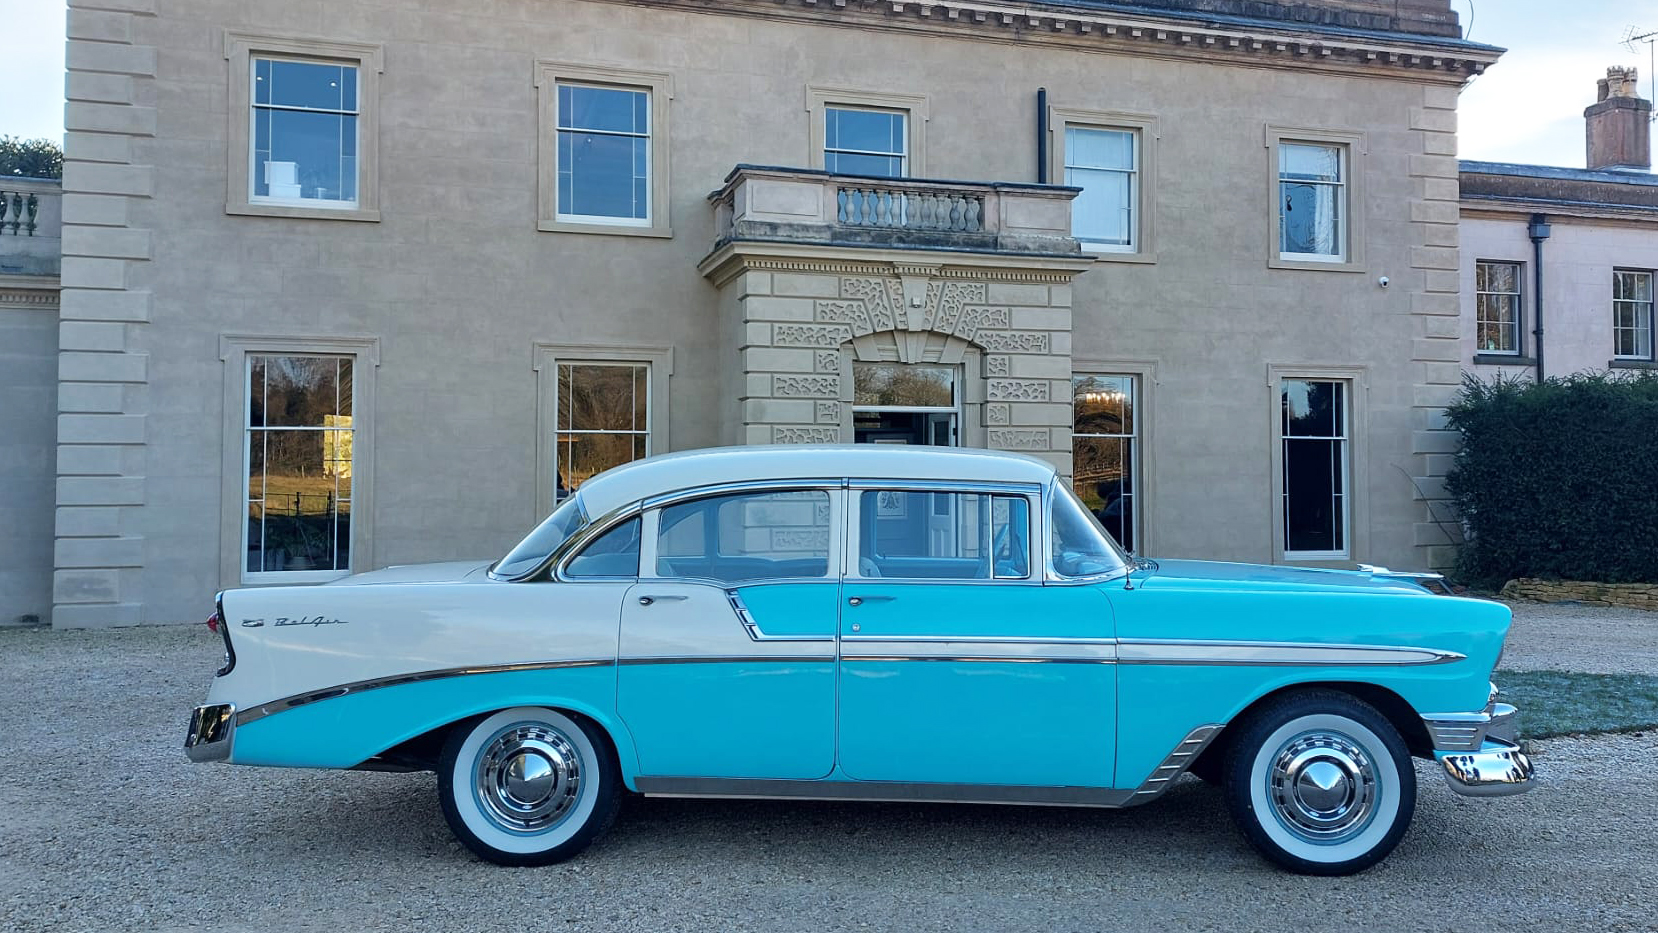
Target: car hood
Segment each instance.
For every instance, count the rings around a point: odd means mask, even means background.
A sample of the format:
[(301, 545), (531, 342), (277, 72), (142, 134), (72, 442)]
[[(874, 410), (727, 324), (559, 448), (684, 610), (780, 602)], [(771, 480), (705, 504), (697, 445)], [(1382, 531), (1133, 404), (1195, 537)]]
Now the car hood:
[(485, 572), (492, 562), (473, 560), (390, 566), (382, 569), (353, 575), (334, 581), (331, 585), (350, 585), (396, 583), (446, 583), (487, 579)]
[(1156, 560), (1157, 569), (1136, 585), (1154, 588), (1165, 587), (1292, 591), (1341, 589), (1371, 591), (1390, 591), (1404, 594), (1421, 595), (1429, 591), (1408, 580), (1371, 575), (1368, 571), (1307, 568), (1190, 560)]

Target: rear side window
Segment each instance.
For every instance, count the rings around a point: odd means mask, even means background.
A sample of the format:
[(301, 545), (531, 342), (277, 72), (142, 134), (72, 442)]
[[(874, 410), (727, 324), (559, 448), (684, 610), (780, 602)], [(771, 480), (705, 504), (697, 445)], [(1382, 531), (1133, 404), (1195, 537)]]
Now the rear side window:
[(705, 579), (731, 584), (771, 579), (812, 578), (827, 576), (830, 532), (829, 494), (821, 489), (796, 491), (745, 493), (705, 498), (662, 508), (658, 525), (656, 571), (659, 577)]
[(858, 568), (859, 576), (938, 579), (1021, 579), (1030, 577), (1029, 541), (1030, 506), (1024, 497), (976, 493), (870, 490), (859, 493), (860, 534)]
[(641, 520), (636, 517), (612, 528), (589, 543), (565, 565), (564, 576), (573, 579), (603, 577), (637, 577), (639, 568)]

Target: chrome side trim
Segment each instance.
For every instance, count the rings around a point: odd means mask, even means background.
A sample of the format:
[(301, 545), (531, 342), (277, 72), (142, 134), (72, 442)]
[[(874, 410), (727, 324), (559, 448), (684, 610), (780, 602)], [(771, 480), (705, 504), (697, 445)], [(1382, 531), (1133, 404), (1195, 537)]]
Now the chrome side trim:
[(842, 660), (858, 662), (877, 661), (943, 661), (1041, 663), (1046, 662), (1112, 664), (1116, 658), (1116, 643), (1114, 639), (1081, 638), (1076, 639), (980, 636), (876, 636), (842, 635)]
[(1479, 751), (1463, 753), (1442, 753), (1437, 755), (1449, 786), (1459, 794), (1476, 797), (1505, 796), (1525, 793), (1535, 785), (1535, 770), (1528, 757), (1515, 744), (1501, 741), (1488, 741)]
[(224, 761), (230, 757), (236, 720), (236, 708), (230, 704), (197, 706), (192, 712), (184, 747), (187, 755), (192, 762)]
[(846, 781), (842, 780), (788, 780), (676, 777), (640, 777), (635, 780), (638, 791), (648, 796), (729, 798), (740, 799), (795, 799), (837, 801), (1006, 804), (1043, 806), (1122, 807), (1132, 798), (1134, 792), (1110, 788)]
[(1312, 643), (1199, 640), (1125, 639), (1118, 640), (1118, 662), (1126, 664), (1314, 666), (1426, 665), (1464, 660), (1465, 654), (1425, 647), (1352, 645)]
[[(734, 612), (743, 626), (750, 640), (756, 642), (784, 642), (833, 643), (833, 636), (803, 635), (772, 635), (762, 631), (749, 612), (736, 589), (725, 589), (726, 594)], [(823, 582), (823, 577), (813, 582)]]
[(1131, 803), (1138, 804), (1148, 802), (1161, 796), (1223, 729), (1223, 724), (1207, 724), (1195, 728), (1187, 736), (1134, 792)]
[(432, 670), (363, 680), (286, 697), (240, 711), (237, 715), (236, 724), (241, 726), (275, 714), (320, 701), (381, 688), (470, 675), (536, 670), (542, 670), (615, 665), (614, 658), (527, 662), (461, 667)]
[(832, 663), (836, 661), (834, 654), (816, 655), (779, 655), (702, 655), (626, 657), (619, 659), (618, 663), (623, 666), (678, 664), (762, 663)]
[(1115, 660), (1108, 658), (1049, 656), (972, 655), (872, 655), (843, 655), (840, 660), (850, 662), (970, 662), (1009, 663), (1071, 663), (1114, 664)]

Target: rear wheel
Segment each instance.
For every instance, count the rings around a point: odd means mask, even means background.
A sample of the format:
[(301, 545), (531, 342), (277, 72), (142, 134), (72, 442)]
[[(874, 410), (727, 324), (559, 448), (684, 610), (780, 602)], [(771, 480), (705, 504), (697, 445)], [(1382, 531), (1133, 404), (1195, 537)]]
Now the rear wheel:
[(580, 852), (609, 827), (619, 807), (620, 776), (616, 760), (605, 737), (595, 728), (557, 711), (539, 707), (522, 707), (501, 711), (457, 726), (446, 741), (438, 769), (440, 803), (449, 826), (460, 841), (481, 858), (504, 865), (539, 865), (562, 861)]
[(1243, 725), (1227, 753), (1224, 779), (1230, 810), (1243, 835), (1263, 856), (1295, 872), (1318, 875), (1342, 875), (1358, 872), (1380, 861), (1398, 844), (1413, 817), (1416, 795), (1415, 772), (1403, 740), (1384, 716), (1363, 701), (1336, 691), (1310, 691), (1286, 696), (1257, 711)]

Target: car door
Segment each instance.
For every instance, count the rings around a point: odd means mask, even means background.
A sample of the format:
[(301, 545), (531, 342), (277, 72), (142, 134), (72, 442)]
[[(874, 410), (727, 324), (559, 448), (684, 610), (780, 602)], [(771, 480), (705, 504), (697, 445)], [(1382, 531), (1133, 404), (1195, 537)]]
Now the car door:
[(1039, 490), (860, 488), (849, 489), (848, 577), (842, 591), (838, 741), (840, 767), (848, 777), (865, 781), (988, 785), (1109, 787), (1113, 771), (1115, 707), (1114, 642), (1109, 601), (1094, 587), (1044, 584), (1038, 547)]
[(828, 488), (774, 488), (705, 496), (671, 503), (646, 512), (642, 577), (624, 598), (618, 656), (618, 710), (637, 746), (642, 776), (807, 779), (827, 777), (834, 763), (835, 637), (840, 573), (839, 514), (842, 491)]

